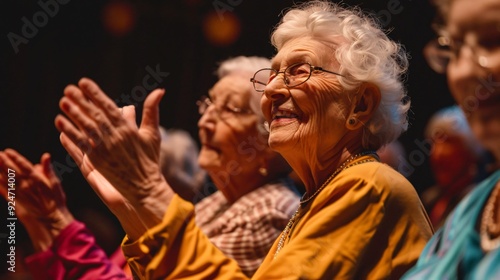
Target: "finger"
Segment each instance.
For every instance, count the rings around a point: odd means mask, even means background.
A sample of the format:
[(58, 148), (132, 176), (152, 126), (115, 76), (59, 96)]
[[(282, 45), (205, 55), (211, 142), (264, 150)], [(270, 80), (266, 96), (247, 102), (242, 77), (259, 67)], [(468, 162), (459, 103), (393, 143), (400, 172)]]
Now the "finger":
[(84, 111), (82, 107), (75, 103), (71, 99), (65, 96), (60, 99), (60, 107), (69, 119), (78, 127), (80, 131), (86, 135), (89, 140), (90, 144), (94, 147), (98, 145), (102, 140), (104, 135), (109, 135), (111, 131), (111, 128), (108, 121), (103, 121), (99, 123), (91, 117)]
[(60, 203), (65, 201), (65, 194), (62, 188), (61, 183), (59, 179), (56, 175), (53, 169), (51, 162), (51, 157), (49, 153), (44, 153), (42, 156), (40, 161), (42, 166), (44, 175), (49, 179), (50, 186), (54, 194), (54, 199), (55, 197), (56, 201)]
[(7, 149), (6, 148), (5, 153), (10, 160), (13, 165), (17, 169), (15, 169), (18, 174), (22, 176), (22, 175), (27, 176), (31, 174), (34, 170), (34, 167), (32, 163), (16, 151), (12, 149)]
[(102, 109), (102, 110), (107, 116), (112, 124), (117, 125), (123, 124), (123, 118), (119, 109), (113, 100), (110, 99), (100, 88), (95, 82), (90, 79), (86, 78), (81, 78), (78, 84), (83, 93), (95, 104)]
[[(31, 181), (33, 186), (39, 189), (41, 184), (46, 190), (49, 185), (50, 181), (50, 179), (45, 174), (43, 170), (43, 166), (40, 164), (35, 164), (31, 173), (30, 176)], [(33, 188), (32, 186), (28, 185), (29, 188)]]
[(51, 185), (60, 185), (60, 181), (58, 177), (56, 175), (53, 168), (51, 161), (51, 155), (48, 153), (44, 153), (41, 158), (40, 162), (42, 167), (42, 172), (49, 180)]
[(83, 157), (84, 155), (82, 151), (65, 133), (61, 133), (60, 136), (60, 141), (63, 146), (73, 159), (77, 165), (77, 166), (81, 166), (83, 161)]
[(64, 133), (71, 142), (83, 153), (90, 154), (92, 150), (91, 142), (89, 140), (86, 135), (85, 135), (76, 128), (74, 126), (68, 119), (61, 115), (57, 115), (55, 119), (55, 125), (59, 132)]
[(1, 183), (0, 189), (2, 189), (7, 186), (8, 178), (7, 176), (8, 172), (8, 168), (4, 158), (5, 156), (4, 152), (0, 151), (0, 185)]
[(141, 124), (140, 129), (146, 129), (152, 131), (157, 131), (159, 128), (159, 104), (165, 92), (164, 89), (156, 89), (147, 96), (144, 105), (142, 120)]
[(135, 128), (137, 128), (136, 115), (135, 108), (133, 105), (129, 105), (121, 108), (123, 117), (130, 123), (134, 125)]
[(110, 135), (113, 127), (105, 112), (97, 105), (89, 101), (87, 98), (79, 88), (69, 85), (64, 91), (65, 96), (71, 100), (73, 104), (79, 107), (77, 108), (83, 112), (90, 121), (98, 126), (101, 131), (101, 135)]

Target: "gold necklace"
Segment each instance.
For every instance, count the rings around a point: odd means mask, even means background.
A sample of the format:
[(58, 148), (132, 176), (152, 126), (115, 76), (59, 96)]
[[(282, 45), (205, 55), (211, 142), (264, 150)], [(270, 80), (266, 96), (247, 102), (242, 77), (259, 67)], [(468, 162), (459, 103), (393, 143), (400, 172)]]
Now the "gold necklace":
[[(344, 170), (350, 167), (363, 163), (368, 162), (372, 162), (378, 160), (378, 156), (375, 152), (371, 151), (366, 151), (354, 155), (350, 157), (340, 165), (316, 191), (312, 195), (305, 199), (304, 200), (305, 195), (301, 200), (297, 209), (285, 227), (280, 237), (275, 254), (274, 255), (274, 259), (276, 258), (279, 252), (282, 248), (285, 240), (288, 236), (294, 224), (299, 218), (298, 214), (299, 214), (301, 207), (311, 200), (332, 181), (334, 177)], [(361, 161), (356, 162), (350, 165), (347, 164), (358, 158), (364, 156), (370, 154), (377, 159), (368, 159)]]
[[(488, 252), (500, 247), (500, 225), (495, 223), (494, 216), (495, 210), (495, 206), (500, 188), (500, 182), (497, 182), (495, 187), (491, 194), (483, 211), (480, 228), (480, 241), (481, 247), (484, 252)], [(490, 238), (493, 236), (498, 236), (495, 238)]]

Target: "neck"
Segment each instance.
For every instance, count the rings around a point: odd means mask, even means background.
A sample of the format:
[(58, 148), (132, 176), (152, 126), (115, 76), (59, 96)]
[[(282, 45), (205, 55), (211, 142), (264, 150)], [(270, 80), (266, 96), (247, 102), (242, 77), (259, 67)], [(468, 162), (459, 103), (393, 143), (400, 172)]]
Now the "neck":
[[(341, 172), (346, 169), (352, 166), (362, 163), (379, 160), (375, 152), (368, 151), (364, 152), (358, 153), (351, 156), (340, 165), (322, 184), (314, 193), (306, 193), (300, 203), (301, 206), (306, 204), (311, 200), (322, 190)], [(368, 155), (373, 155), (371, 156), (366, 157)], [(365, 159), (360, 159), (363, 158)]]
[(330, 137), (337, 138), (332, 136), (319, 140), (309, 141), (299, 141), (283, 150), (277, 150), (286, 160), (299, 177), (303, 183), (307, 193), (311, 194), (315, 192), (339, 166), (351, 156), (363, 151), (360, 138), (360, 133), (354, 132), (346, 133), (339, 139), (335, 140)]
[(351, 153), (345, 150), (337, 159), (336, 164), (332, 164), (332, 168), (325, 169), (317, 174), (316, 179), (312, 185), (306, 186), (306, 193), (307, 191), (306, 198), (311, 196), (318, 191), (318, 189), (322, 188), (326, 185), (336, 176), (345, 169), (355, 162), (360, 158), (368, 154), (375, 153), (372, 151), (359, 151), (355, 153)]

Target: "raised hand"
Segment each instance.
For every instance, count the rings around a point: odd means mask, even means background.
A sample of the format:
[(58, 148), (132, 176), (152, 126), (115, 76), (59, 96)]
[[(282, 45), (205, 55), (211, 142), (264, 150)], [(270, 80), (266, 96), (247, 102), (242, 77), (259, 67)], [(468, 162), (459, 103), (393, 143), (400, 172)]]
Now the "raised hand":
[[(127, 199), (122, 196), (94, 167), (86, 155), (82, 153), (80, 149), (63, 133), (60, 134), (60, 140), (63, 146), (72, 157), (86, 179), (87, 181), (101, 199), (120, 221), (124, 229), (128, 234), (130, 238), (138, 238), (147, 229), (143, 225), (134, 208)], [(135, 110), (133, 106), (126, 106), (121, 109), (125, 118), (135, 124)]]
[[(160, 142), (158, 105), (164, 93), (164, 90), (155, 90), (145, 100), (141, 126), (138, 128), (134, 121), (126, 118), (118, 107), (102, 91), (92, 80), (82, 78), (77, 86), (71, 85), (66, 88), (59, 105), (68, 118), (61, 115), (57, 116), (55, 122), (56, 126), (62, 134), (61, 139), (64, 146), (76, 161), (91, 185), (95, 186), (97, 181), (103, 178), (123, 196), (135, 210), (142, 220), (146, 227), (152, 227), (160, 222), (173, 195), (172, 191), (162, 176), (159, 165), (159, 148)], [(109, 189), (97, 188), (96, 192), (106, 201), (114, 195)], [(92, 170), (96, 170), (103, 177), (98, 177)]]
[(13, 149), (8, 149), (0, 153), (0, 192), (3, 197), (9, 201), (9, 196), (7, 188), (7, 169), (15, 170), (15, 190), (11, 191), (15, 198), (15, 211), (17, 216), (25, 227), (31, 239), (36, 250), (46, 250), (52, 242), (59, 234), (61, 230), (71, 223), (74, 219), (66, 206), (66, 199), (59, 180), (52, 169), (50, 162), (50, 156), (47, 152), (42, 156), (39, 164), (34, 165)]

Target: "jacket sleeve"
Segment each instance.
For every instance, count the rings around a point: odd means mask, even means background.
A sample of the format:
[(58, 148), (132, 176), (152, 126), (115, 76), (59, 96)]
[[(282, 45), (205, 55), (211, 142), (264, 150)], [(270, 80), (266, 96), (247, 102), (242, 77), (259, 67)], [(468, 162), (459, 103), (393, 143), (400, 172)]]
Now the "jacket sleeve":
[(194, 223), (194, 208), (192, 204), (183, 200), (176, 195), (172, 200), (167, 210), (162, 223), (151, 229), (140, 238), (133, 242), (126, 237), (122, 244), (122, 248), (135, 277), (139, 279), (239, 279), (247, 279), (235, 261), (227, 257), (218, 249), (208, 239)]
[(94, 238), (83, 223), (75, 221), (64, 229), (56, 239), (49, 250), (29, 256), (26, 260), (29, 269), (32, 273), (35, 279), (90, 279), (94, 280), (115, 279), (132, 279), (125, 274), (121, 268), (110, 261), (106, 254), (96, 243)]

